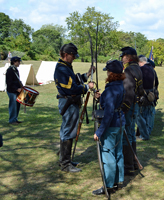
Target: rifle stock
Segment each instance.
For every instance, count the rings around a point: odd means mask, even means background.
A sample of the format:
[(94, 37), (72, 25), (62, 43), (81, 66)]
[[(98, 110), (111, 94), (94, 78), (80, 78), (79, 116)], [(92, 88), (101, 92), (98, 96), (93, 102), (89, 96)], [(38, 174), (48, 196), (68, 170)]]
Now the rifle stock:
[(90, 91), (88, 91), (87, 94), (83, 108), (80, 116), (78, 127), (75, 141), (75, 144), (72, 155), (72, 161), (74, 157), (74, 156), (77, 143), (79, 136), (82, 123), (83, 123), (84, 115), (86, 111), (87, 104), (89, 99), (90, 93)]
[(130, 148), (135, 159), (140, 170), (144, 169), (143, 168), (143, 167), (139, 161), (131, 145), (127, 136), (126, 130), (124, 130), (124, 135), (127, 141)]

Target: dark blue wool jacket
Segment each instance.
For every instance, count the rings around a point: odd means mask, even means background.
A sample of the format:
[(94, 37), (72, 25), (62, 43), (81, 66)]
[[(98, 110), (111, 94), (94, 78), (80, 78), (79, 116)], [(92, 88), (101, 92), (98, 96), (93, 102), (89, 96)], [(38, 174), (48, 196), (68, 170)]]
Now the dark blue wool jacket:
[[(19, 94), (16, 90), (21, 87), (19, 81), (20, 80), (16, 77), (18, 76), (19, 77), (19, 72), (15, 66), (14, 68), (13, 64), (11, 68), (11, 66), (7, 69), (6, 76), (7, 91), (10, 93), (15, 93)], [(17, 76), (16, 75), (17, 73)]]
[(143, 88), (146, 89), (153, 89), (154, 79), (155, 77), (155, 85), (157, 89), (159, 82), (158, 84), (158, 79), (157, 75), (155, 71), (151, 65), (150, 63), (146, 63), (144, 66), (140, 67), (141, 71), (142, 71), (143, 79)]
[[(96, 134), (100, 139), (101, 136), (105, 131), (108, 127), (120, 127), (120, 118), (118, 110), (116, 113), (116, 109), (117, 109), (121, 106), (124, 94), (124, 92), (123, 81), (119, 80), (121, 81), (114, 81), (106, 85), (105, 90), (102, 94), (100, 98), (100, 104), (104, 111), (104, 116), (101, 122), (101, 124), (99, 128), (97, 129)], [(121, 110), (122, 126), (125, 125), (125, 119), (124, 114)]]
[[(64, 61), (60, 58), (58, 61), (54, 74), (54, 77), (55, 83), (59, 93), (62, 95), (66, 96), (70, 95), (74, 95), (85, 94), (87, 91), (88, 90), (87, 85), (77, 85), (76, 80), (76, 76), (74, 72), (71, 64), (67, 62)], [(83, 82), (88, 81), (85, 78), (85, 77), (83, 73), (82, 78), (85, 81)]]

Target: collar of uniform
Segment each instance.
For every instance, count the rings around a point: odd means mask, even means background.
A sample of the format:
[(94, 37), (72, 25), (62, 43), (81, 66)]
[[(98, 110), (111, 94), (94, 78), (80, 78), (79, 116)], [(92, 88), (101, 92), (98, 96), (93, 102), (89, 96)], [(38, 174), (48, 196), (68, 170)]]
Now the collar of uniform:
[(19, 71), (16, 69), (18, 68), (13, 65), (11, 65), (12, 69), (16, 71)]
[(113, 85), (119, 85), (124, 81), (120, 80), (115, 80), (117, 81), (113, 81), (111, 82), (106, 84), (105, 88)]
[(138, 65), (138, 63), (134, 61), (132, 61), (128, 63), (130, 64), (128, 65)]
[(72, 68), (72, 65), (69, 63), (65, 61), (61, 58), (59, 58), (58, 62), (62, 63), (66, 65), (71, 68)]

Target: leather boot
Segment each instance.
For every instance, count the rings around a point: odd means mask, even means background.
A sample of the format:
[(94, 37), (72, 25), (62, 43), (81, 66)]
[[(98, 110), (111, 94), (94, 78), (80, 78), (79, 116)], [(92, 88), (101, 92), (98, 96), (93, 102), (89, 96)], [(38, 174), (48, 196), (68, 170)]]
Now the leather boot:
[(75, 167), (71, 164), (71, 157), (72, 145), (73, 139), (70, 139), (65, 141), (64, 142), (60, 140), (60, 158), (59, 160), (61, 168), (62, 171), (71, 172), (78, 172), (82, 170)]
[[(136, 161), (133, 155), (134, 170), (138, 170), (139, 169)], [(135, 154), (137, 155), (136, 150), (136, 142), (132, 142), (132, 147)]]
[(133, 155), (129, 146), (123, 145), (124, 162), (124, 175), (127, 176), (133, 176), (134, 174), (134, 166), (133, 159)]
[(102, 186), (101, 188), (93, 191), (92, 194), (94, 195), (98, 195), (105, 194), (104, 187)]
[(136, 135), (136, 136), (140, 136), (140, 132), (138, 127), (137, 126)]

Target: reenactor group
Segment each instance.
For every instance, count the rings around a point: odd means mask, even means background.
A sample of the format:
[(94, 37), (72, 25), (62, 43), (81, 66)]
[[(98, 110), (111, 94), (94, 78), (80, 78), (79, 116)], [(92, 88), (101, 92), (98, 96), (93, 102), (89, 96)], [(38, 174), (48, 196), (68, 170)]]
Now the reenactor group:
[[(121, 184), (124, 180), (124, 176), (133, 176), (138, 168), (134, 155), (131, 150), (131, 146), (136, 155), (136, 140), (149, 140), (154, 124), (155, 108), (158, 98), (158, 78), (155, 69), (155, 63), (143, 55), (137, 56), (136, 50), (131, 47), (125, 47), (120, 50), (122, 52), (119, 60), (108, 61), (104, 69), (107, 73), (105, 89), (102, 94), (97, 90), (94, 97), (99, 102), (101, 110), (103, 110), (103, 117), (99, 126), (94, 135), (94, 140), (100, 142), (100, 147), (101, 160), (103, 164), (104, 182), (109, 194)], [(60, 52), (60, 58), (58, 61), (54, 74), (55, 83), (59, 93), (57, 97), (59, 100), (59, 111), (62, 116), (62, 122), (60, 132), (60, 142), (59, 165), (62, 171), (71, 172), (78, 172), (82, 170), (76, 167), (79, 164), (72, 161), (71, 156), (73, 140), (76, 136), (79, 118), (79, 111), (81, 104), (81, 95), (86, 94), (89, 89), (93, 91), (94, 84), (93, 82), (83, 83), (87, 81), (89, 76), (96, 70), (92, 65), (88, 72), (81, 75), (82, 84), (77, 83), (77, 77), (73, 70), (72, 64), (73, 60), (79, 57), (76, 46), (72, 43), (62, 45)], [(105, 194), (104, 183), (101, 188), (93, 191), (93, 195), (98, 195)], [(130, 144), (130, 147), (125, 136), (124, 133), (125, 131)]]
[[(100, 149), (100, 156), (101, 158), (99, 162), (103, 163), (103, 186), (99, 189), (93, 191), (92, 194), (97, 195), (106, 194), (106, 187), (109, 194), (118, 188), (119, 184), (122, 184), (124, 180), (124, 176), (134, 176), (136, 170), (138, 170), (138, 166), (133, 153), (136, 153), (136, 137), (140, 140), (149, 140), (154, 124), (155, 108), (158, 98), (158, 78), (155, 69), (155, 65), (153, 61), (148, 59), (143, 55), (137, 56), (136, 50), (131, 47), (125, 47), (121, 49), (120, 60), (111, 60), (107, 62), (103, 70), (106, 71), (107, 75), (105, 89), (101, 94), (98, 89), (95, 91), (93, 81), (88, 81), (88, 78), (97, 70), (93, 65), (88, 72), (77, 76), (74, 72), (72, 64), (73, 60), (79, 57), (77, 48), (73, 43), (69, 43), (62, 46), (60, 50), (60, 57), (55, 68), (54, 77), (55, 82), (58, 92), (57, 98), (59, 102), (58, 106), (59, 112), (62, 116), (62, 122), (60, 132), (60, 140), (59, 165), (62, 171), (75, 173), (82, 171), (76, 166), (80, 163), (74, 162), (71, 159), (73, 139), (76, 138), (79, 119), (80, 106), (82, 105), (81, 96), (87, 93), (89, 90), (94, 91), (94, 98), (99, 104), (99, 110), (103, 111), (103, 115), (98, 127), (93, 135), (94, 140), (98, 142)], [(19, 75), (17, 69), (20, 63), (20, 58), (14, 57), (11, 61), (12, 67), (9, 68), (6, 75), (7, 91), (9, 98), (9, 123), (13, 124), (17, 124), (21, 123), (17, 119), (19, 111), (19, 108), (15, 100), (20, 89), (19, 80)], [(12, 84), (11, 76), (15, 77), (17, 84)]]

